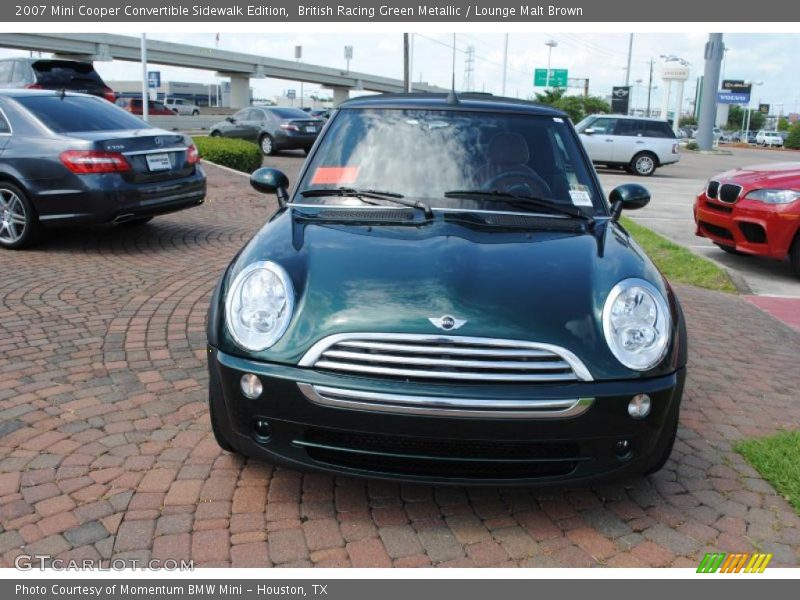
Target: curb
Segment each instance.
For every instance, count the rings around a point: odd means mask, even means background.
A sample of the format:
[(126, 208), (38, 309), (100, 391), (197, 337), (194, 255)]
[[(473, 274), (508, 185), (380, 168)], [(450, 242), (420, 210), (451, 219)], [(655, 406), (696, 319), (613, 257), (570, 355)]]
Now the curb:
[(719, 263), (713, 259), (708, 257), (703, 257), (714, 261), (714, 263), (726, 272), (729, 277), (736, 288), (740, 295), (755, 295), (752, 289), (746, 281), (743, 276), (738, 273), (732, 271), (725, 266)]
[(213, 162), (201, 157), (201, 161), (205, 164), (211, 165), (224, 171), (246, 177), (250, 178), (250, 175), (241, 171)]

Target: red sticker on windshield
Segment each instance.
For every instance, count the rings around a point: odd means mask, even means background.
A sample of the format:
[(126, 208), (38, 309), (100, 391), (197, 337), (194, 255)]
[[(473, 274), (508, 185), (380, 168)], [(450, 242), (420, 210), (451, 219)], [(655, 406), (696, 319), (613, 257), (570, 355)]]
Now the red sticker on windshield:
[(315, 172), (310, 185), (352, 184), (357, 180), (359, 168), (351, 166), (352, 167), (318, 167)]

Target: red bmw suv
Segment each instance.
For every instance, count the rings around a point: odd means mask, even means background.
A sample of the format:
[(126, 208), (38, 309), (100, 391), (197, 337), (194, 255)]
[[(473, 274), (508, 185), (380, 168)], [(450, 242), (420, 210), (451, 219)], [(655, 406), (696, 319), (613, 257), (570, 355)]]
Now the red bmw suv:
[(713, 177), (697, 197), (694, 206), (694, 216), (697, 228), (696, 235), (708, 238), (723, 250), (733, 253), (765, 256), (779, 260), (789, 257), (795, 273), (800, 277), (800, 162), (768, 164), (731, 170)]

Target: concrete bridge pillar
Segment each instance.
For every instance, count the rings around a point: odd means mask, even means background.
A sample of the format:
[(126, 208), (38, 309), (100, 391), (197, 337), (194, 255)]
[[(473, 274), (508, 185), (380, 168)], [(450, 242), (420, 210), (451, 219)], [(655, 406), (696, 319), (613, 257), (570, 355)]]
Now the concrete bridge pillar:
[(230, 80), (230, 107), (236, 109), (247, 107), (251, 105), (250, 84), (250, 80), (249, 76), (240, 74), (229, 74)]
[(333, 106), (338, 107), (342, 102), (346, 101), (349, 97), (349, 93), (350, 89), (342, 87), (332, 87), (333, 95)]

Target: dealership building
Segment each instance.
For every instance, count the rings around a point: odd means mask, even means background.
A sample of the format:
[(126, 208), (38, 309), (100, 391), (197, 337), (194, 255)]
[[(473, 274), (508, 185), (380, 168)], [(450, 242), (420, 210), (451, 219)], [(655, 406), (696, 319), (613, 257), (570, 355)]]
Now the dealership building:
[[(161, 80), (159, 88), (151, 88), (151, 98), (162, 100), (167, 97), (179, 98), (188, 100), (201, 107), (230, 107), (230, 81), (209, 84)], [(142, 81), (107, 81), (107, 83), (114, 91), (119, 96), (125, 97), (140, 96), (142, 92)]]

